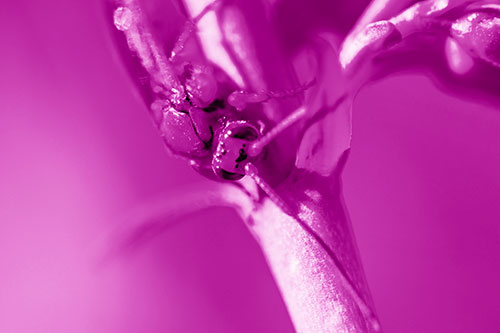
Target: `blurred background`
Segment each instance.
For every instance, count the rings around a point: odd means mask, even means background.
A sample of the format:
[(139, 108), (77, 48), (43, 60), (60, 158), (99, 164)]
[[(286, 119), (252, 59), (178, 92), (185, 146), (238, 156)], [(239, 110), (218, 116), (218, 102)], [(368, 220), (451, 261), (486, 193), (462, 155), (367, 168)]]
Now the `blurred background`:
[[(0, 2), (0, 256), (0, 332), (294, 332), (286, 310), (256, 242), (233, 211), (226, 209), (211, 209), (191, 215), (131, 255), (101, 262), (108, 237), (128, 212), (168, 191), (176, 191), (201, 179), (184, 161), (167, 155), (153, 124), (125, 70), (113, 52), (102, 9), (96, 1), (20, 1)], [(500, 110), (460, 100), (441, 93), (422, 75), (404, 75), (389, 78), (363, 89), (354, 105), (352, 153), (344, 174), (344, 191), (369, 283), (385, 332), (497, 332), (500, 325), (500, 171)]]

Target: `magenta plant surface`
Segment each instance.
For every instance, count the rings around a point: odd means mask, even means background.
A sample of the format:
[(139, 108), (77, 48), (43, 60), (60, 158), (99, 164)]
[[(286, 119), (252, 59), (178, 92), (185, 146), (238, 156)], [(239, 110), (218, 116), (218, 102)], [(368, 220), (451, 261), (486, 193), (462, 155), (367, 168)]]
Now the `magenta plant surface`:
[[(347, 3), (322, 0), (202, 1), (108, 0), (101, 21), (88, 4), (7, 4), (1, 23), (13, 31), (2, 36), (9, 47), (2, 64), (2, 139), (4, 185), (1, 238), (0, 332), (133, 332), (194, 331), (229, 332), (294, 330), (300, 332), (358, 332), (399, 331), (412, 325), (415, 331), (467, 331), (464, 327), (495, 332), (495, 302), (500, 295), (490, 280), (497, 277), (498, 226), (481, 222), (494, 220), (498, 189), (493, 166), (482, 165), (479, 152), (498, 156), (498, 136), (481, 133), (474, 140), (472, 128), (485, 133), (498, 122), (496, 112), (486, 126), (470, 121), (455, 146), (425, 138), (455, 136), (433, 125), (434, 118), (454, 124), (461, 115), (445, 117), (447, 108), (463, 105), (449, 98), (442, 106), (426, 83), (416, 82), (429, 96), (410, 86), (402, 88), (385, 82), (373, 89), (371, 83), (396, 73), (424, 73), (444, 92), (462, 100), (471, 112), (484, 113), (480, 103), (499, 110), (500, 17), (498, 4), (488, 1), (354, 1)], [(351, 136), (368, 129), (367, 122), (377, 124), (373, 142), (371, 160), (353, 159), (358, 178), (349, 174), (350, 194), (378, 193), (376, 198), (354, 201), (354, 220), (366, 213), (372, 242), (404, 242), (404, 231), (412, 230), (412, 218), (402, 214), (384, 235), (384, 219), (369, 216), (386, 196), (392, 198), (391, 212), (401, 212), (401, 202), (416, 201), (416, 221), (423, 226), (408, 243), (417, 242), (414, 252), (399, 261), (428, 269), (408, 281), (392, 280), (390, 264), (379, 258), (377, 272), (384, 272), (385, 289), (371, 297), (344, 202), (342, 176), (351, 154)], [(391, 172), (381, 162), (388, 156), (410, 169), (426, 158), (430, 164), (443, 158), (442, 146), (460, 152), (463, 147), (478, 154), (447, 166), (453, 193), (443, 191), (439, 179), (433, 181), (433, 201), (471, 191), (470, 198), (442, 228), (442, 239), (420, 230), (434, 230), (417, 216), (427, 209), (440, 217), (445, 205), (425, 206), (418, 193), (419, 182), (399, 196), (384, 186), (398, 182), (385, 177)], [(251, 292), (264, 285), (266, 269), (244, 259), (235, 243), (240, 230), (228, 225), (221, 239), (210, 225), (187, 231), (185, 238), (168, 238), (171, 248), (149, 247), (157, 239), (176, 232), (174, 224), (203, 209), (201, 220), (213, 220), (209, 207), (228, 207), (235, 210), (253, 235), (271, 271), (294, 327), (279, 304), (276, 290), (269, 287), (269, 305), (258, 301)], [(387, 119), (397, 119), (409, 132), (419, 120), (424, 127), (420, 141), (406, 143), (408, 150), (398, 152), (389, 136), (397, 131)], [(202, 245), (212, 238), (224, 251), (227, 268), (207, 275), (218, 263)], [(440, 241), (453, 236), (445, 249), (477, 249), (478, 259), (464, 251), (450, 254), (458, 264), (447, 266), (438, 249)], [(181, 180), (187, 163), (206, 178), (188, 187)], [(370, 110), (375, 117), (352, 130), (352, 110)], [(113, 225), (112, 238), (102, 236), (104, 221), (117, 219), (118, 214), (127, 216)], [(179, 281), (178, 275), (190, 257), (204, 258)], [(171, 154), (183, 158), (167, 169), (161, 139)], [(419, 295), (431, 295), (441, 306), (431, 307), (427, 301), (408, 306)], [(377, 189), (364, 189), (362, 174), (375, 174)], [(161, 177), (168, 177), (175, 186), (155, 200), (143, 199), (168, 187)], [(469, 184), (479, 170), (490, 170), (491, 180)], [(388, 115), (386, 98), (402, 106), (401, 113)], [(436, 102), (443, 112), (429, 115), (421, 108)], [(146, 124), (146, 108), (158, 132), (144, 125), (136, 136), (137, 124)], [(376, 308), (391, 295), (393, 308), (382, 306), (380, 326)], [(451, 281), (439, 281), (439, 270), (449, 266)], [(254, 313), (270, 313), (265, 324), (254, 323)], [(392, 177), (404, 184), (405, 171), (393, 170)], [(390, 252), (367, 255), (395, 259), (399, 254)], [(241, 280), (245, 290), (232, 281), (226, 289), (219, 286), (229, 280)], [(417, 314), (404, 316), (399, 301)], [(234, 293), (235, 304), (221, 306)], [(429, 265), (419, 266), (418, 258), (428, 258)], [(403, 288), (409, 295), (396, 295)], [(137, 201), (147, 201), (134, 209)]]

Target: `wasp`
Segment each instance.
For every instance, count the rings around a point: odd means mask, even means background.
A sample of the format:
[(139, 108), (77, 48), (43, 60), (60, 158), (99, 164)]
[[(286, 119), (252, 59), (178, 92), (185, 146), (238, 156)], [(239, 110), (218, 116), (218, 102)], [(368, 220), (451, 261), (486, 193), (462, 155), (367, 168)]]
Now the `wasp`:
[(240, 90), (222, 71), (206, 61), (193, 59), (187, 61), (180, 56), (196, 28), (196, 23), (209, 11), (220, 5), (218, 0), (206, 7), (199, 15), (187, 22), (168, 57), (157, 43), (141, 15), (144, 15), (135, 0), (123, 0), (120, 7), (114, 9), (114, 24), (117, 29), (123, 32), (129, 49), (133, 51), (148, 74), (154, 97), (150, 107), (155, 122), (167, 147), (174, 154), (188, 158), (195, 169), (202, 174), (212, 179), (234, 181), (239, 180), (248, 175), (270, 195), (270, 187), (259, 177), (254, 163), (262, 159), (266, 147), (272, 140), (286, 129), (305, 116), (305, 107), (300, 107), (264, 134), (264, 121), (257, 119), (246, 119), (244, 111), (253, 105), (266, 102), (274, 98), (284, 98), (298, 95), (312, 86), (314, 81), (299, 87), (285, 91), (272, 92), (268, 91), (250, 92)]

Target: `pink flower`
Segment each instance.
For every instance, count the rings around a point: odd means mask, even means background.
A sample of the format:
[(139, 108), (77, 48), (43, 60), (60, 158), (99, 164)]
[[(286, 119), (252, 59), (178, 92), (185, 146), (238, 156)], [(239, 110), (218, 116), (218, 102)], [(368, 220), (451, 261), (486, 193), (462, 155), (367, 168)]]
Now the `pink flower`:
[[(426, 70), (434, 74), (446, 88), (458, 94), (465, 90), (497, 98), (500, 60), (500, 19), (498, 6), (489, 4), (473, 4), (443, 0), (419, 2), (405, 9), (405, 3), (395, 1), (375, 2), (369, 6), (348, 35), (344, 35), (356, 16), (348, 16), (342, 24), (325, 29), (312, 19), (320, 17), (313, 9), (303, 14), (311, 29), (298, 37), (279, 33), (292, 27), (295, 21), (283, 22), (280, 17), (294, 2), (209, 2), (186, 0), (185, 7), (170, 12), (168, 18), (135, 0), (121, 0), (113, 8), (119, 46), (168, 148), (174, 153), (188, 158), (197, 171), (218, 182), (206, 183), (179, 198), (171, 198), (167, 215), (171, 218), (206, 205), (227, 205), (236, 208), (263, 249), (298, 332), (380, 331), (380, 329), (359, 260), (342, 196), (341, 173), (349, 153), (351, 133), (351, 107), (353, 97), (364, 83), (402, 69)], [(134, 245), (162, 230), (161, 224), (145, 222), (140, 218), (140, 226), (125, 235), (125, 246)], [(175, 29), (172, 22), (182, 22), (183, 29)], [(192, 21), (182, 18), (185, 10)], [(194, 207), (185, 202), (199, 202)], [(328, 7), (322, 0), (316, 3)]]

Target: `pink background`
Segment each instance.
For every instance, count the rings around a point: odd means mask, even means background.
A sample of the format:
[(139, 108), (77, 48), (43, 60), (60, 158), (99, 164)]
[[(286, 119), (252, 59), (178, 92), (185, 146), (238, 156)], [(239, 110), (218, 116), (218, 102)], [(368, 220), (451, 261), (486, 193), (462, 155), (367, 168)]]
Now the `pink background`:
[[(169, 190), (201, 179), (183, 160), (168, 157), (140, 98), (132, 93), (134, 86), (114, 54), (101, 9), (94, 1), (60, 1), (50, 6), (41, 1), (5, 1), (0, 4), (0, 290), (0, 332), (289, 332), (293, 331), (277, 289), (256, 243), (233, 211), (215, 208), (189, 216), (132, 255), (97, 265), (111, 231), (131, 209)], [(500, 203), (500, 114), (496, 108), (465, 102), (437, 91), (429, 80), (416, 74), (390, 78), (364, 89), (355, 103), (353, 148), (345, 173), (345, 193), (365, 268), (385, 332), (496, 332), (500, 326)]]

